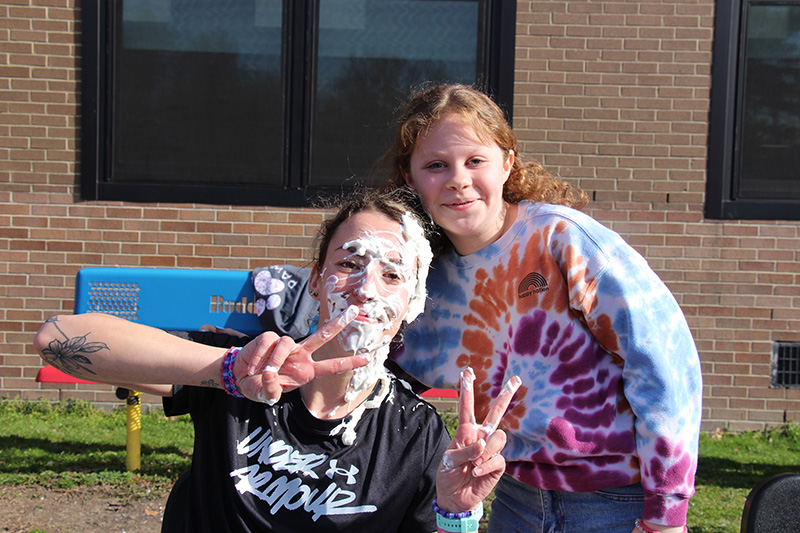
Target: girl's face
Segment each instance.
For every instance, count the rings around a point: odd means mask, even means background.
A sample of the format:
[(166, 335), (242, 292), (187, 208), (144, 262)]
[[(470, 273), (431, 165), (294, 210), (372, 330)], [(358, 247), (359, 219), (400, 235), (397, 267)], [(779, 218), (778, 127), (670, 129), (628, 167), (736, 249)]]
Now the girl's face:
[(311, 293), (317, 293), (320, 301), (320, 322), (325, 323), (351, 305), (359, 306), (359, 315), (338, 336), (340, 346), (346, 351), (353, 353), (372, 352), (390, 342), (408, 314), (409, 302), (417, 287), (417, 255), (408, 241), (402, 225), (375, 211), (363, 211), (352, 216), (338, 227), (332, 236), (321, 271), (315, 265), (310, 282)]
[(502, 197), (504, 185), (508, 179), (513, 164), (514, 152), (507, 154), (493, 141), (486, 142), (481, 140), (470, 125), (456, 115), (445, 115), (425, 135), (421, 136), (410, 158), (410, 175), (405, 176), (407, 184), (420, 195), (423, 206), (434, 221), (444, 230), (459, 254), (466, 255), (481, 250), (502, 236), (513, 222), (509, 207)]

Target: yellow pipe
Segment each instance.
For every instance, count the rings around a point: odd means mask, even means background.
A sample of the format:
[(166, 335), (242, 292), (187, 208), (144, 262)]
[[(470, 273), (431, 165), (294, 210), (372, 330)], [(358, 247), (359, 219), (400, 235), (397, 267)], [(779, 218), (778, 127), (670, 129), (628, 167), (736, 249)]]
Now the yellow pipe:
[(128, 471), (140, 470), (141, 447), (140, 445), (141, 419), (140, 394), (139, 391), (129, 390), (126, 402), (126, 425), (127, 429), (126, 448), (126, 467)]

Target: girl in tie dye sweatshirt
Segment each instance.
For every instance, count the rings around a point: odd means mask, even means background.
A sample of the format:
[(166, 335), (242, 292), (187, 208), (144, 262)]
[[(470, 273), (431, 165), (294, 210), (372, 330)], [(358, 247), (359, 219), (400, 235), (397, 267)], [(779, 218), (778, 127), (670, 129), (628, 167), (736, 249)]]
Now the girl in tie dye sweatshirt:
[[(686, 320), (674, 297), (641, 256), (612, 231), (576, 209), (585, 205), (585, 194), (553, 176), (537, 163), (523, 162), (516, 150), (516, 139), (498, 106), (478, 90), (458, 85), (434, 86), (414, 95), (401, 121), (394, 146), (386, 156), (391, 165), (392, 186), (408, 185), (418, 193), (422, 207), (442, 230), (442, 242), (429, 278), (429, 301), (424, 315), (410, 325), (394, 358), (406, 371), (431, 387), (457, 388), (460, 370), (470, 366), (475, 372), (476, 415), (481, 418), (510, 375), (521, 376), (523, 384), (501, 426), (510, 437), (503, 453), (508, 463), (507, 474), (498, 486), (489, 531), (533, 530), (650, 531), (684, 531), (689, 499), (693, 495), (702, 399), (700, 361)], [(522, 485), (532, 491), (522, 511), (517, 503), (504, 499)], [(597, 497), (601, 503), (587, 512), (583, 499), (570, 508), (571, 499)], [(613, 501), (614, 489), (624, 488), (623, 505)]]

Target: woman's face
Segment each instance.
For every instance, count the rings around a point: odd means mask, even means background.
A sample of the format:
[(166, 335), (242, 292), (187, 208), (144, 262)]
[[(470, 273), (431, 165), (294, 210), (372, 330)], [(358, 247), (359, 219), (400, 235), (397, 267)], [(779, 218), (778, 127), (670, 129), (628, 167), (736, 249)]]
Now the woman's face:
[(320, 322), (325, 323), (351, 305), (359, 306), (359, 315), (338, 336), (340, 346), (346, 351), (354, 353), (370, 352), (388, 344), (396, 334), (408, 312), (410, 300), (417, 286), (417, 255), (407, 241), (403, 226), (381, 213), (374, 211), (362, 211), (352, 216), (336, 229), (331, 239), (321, 270), (315, 265), (310, 282), (310, 288), (320, 301)]
[(509, 177), (514, 158), (514, 152), (506, 153), (494, 141), (483, 141), (465, 120), (455, 115), (445, 115), (419, 140), (411, 155), (409, 166), (410, 174), (405, 176), (408, 185), (419, 194), (425, 209), (432, 218), (444, 231), (460, 254), (466, 255), (484, 248), (496, 240), (509, 228), (512, 221), (508, 216), (508, 206), (503, 198), (503, 188)]

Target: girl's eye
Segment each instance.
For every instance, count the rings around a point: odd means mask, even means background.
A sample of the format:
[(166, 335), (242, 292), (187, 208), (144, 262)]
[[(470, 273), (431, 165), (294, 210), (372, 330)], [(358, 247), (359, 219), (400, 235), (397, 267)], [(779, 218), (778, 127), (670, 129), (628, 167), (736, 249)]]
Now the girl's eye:
[(429, 164), (424, 168), (431, 170), (440, 170), (444, 168), (446, 168), (445, 167), (444, 163), (440, 162), (434, 162)]
[(473, 158), (467, 163), (471, 166), (477, 166), (484, 162), (483, 161), (483, 160), (479, 158)]

